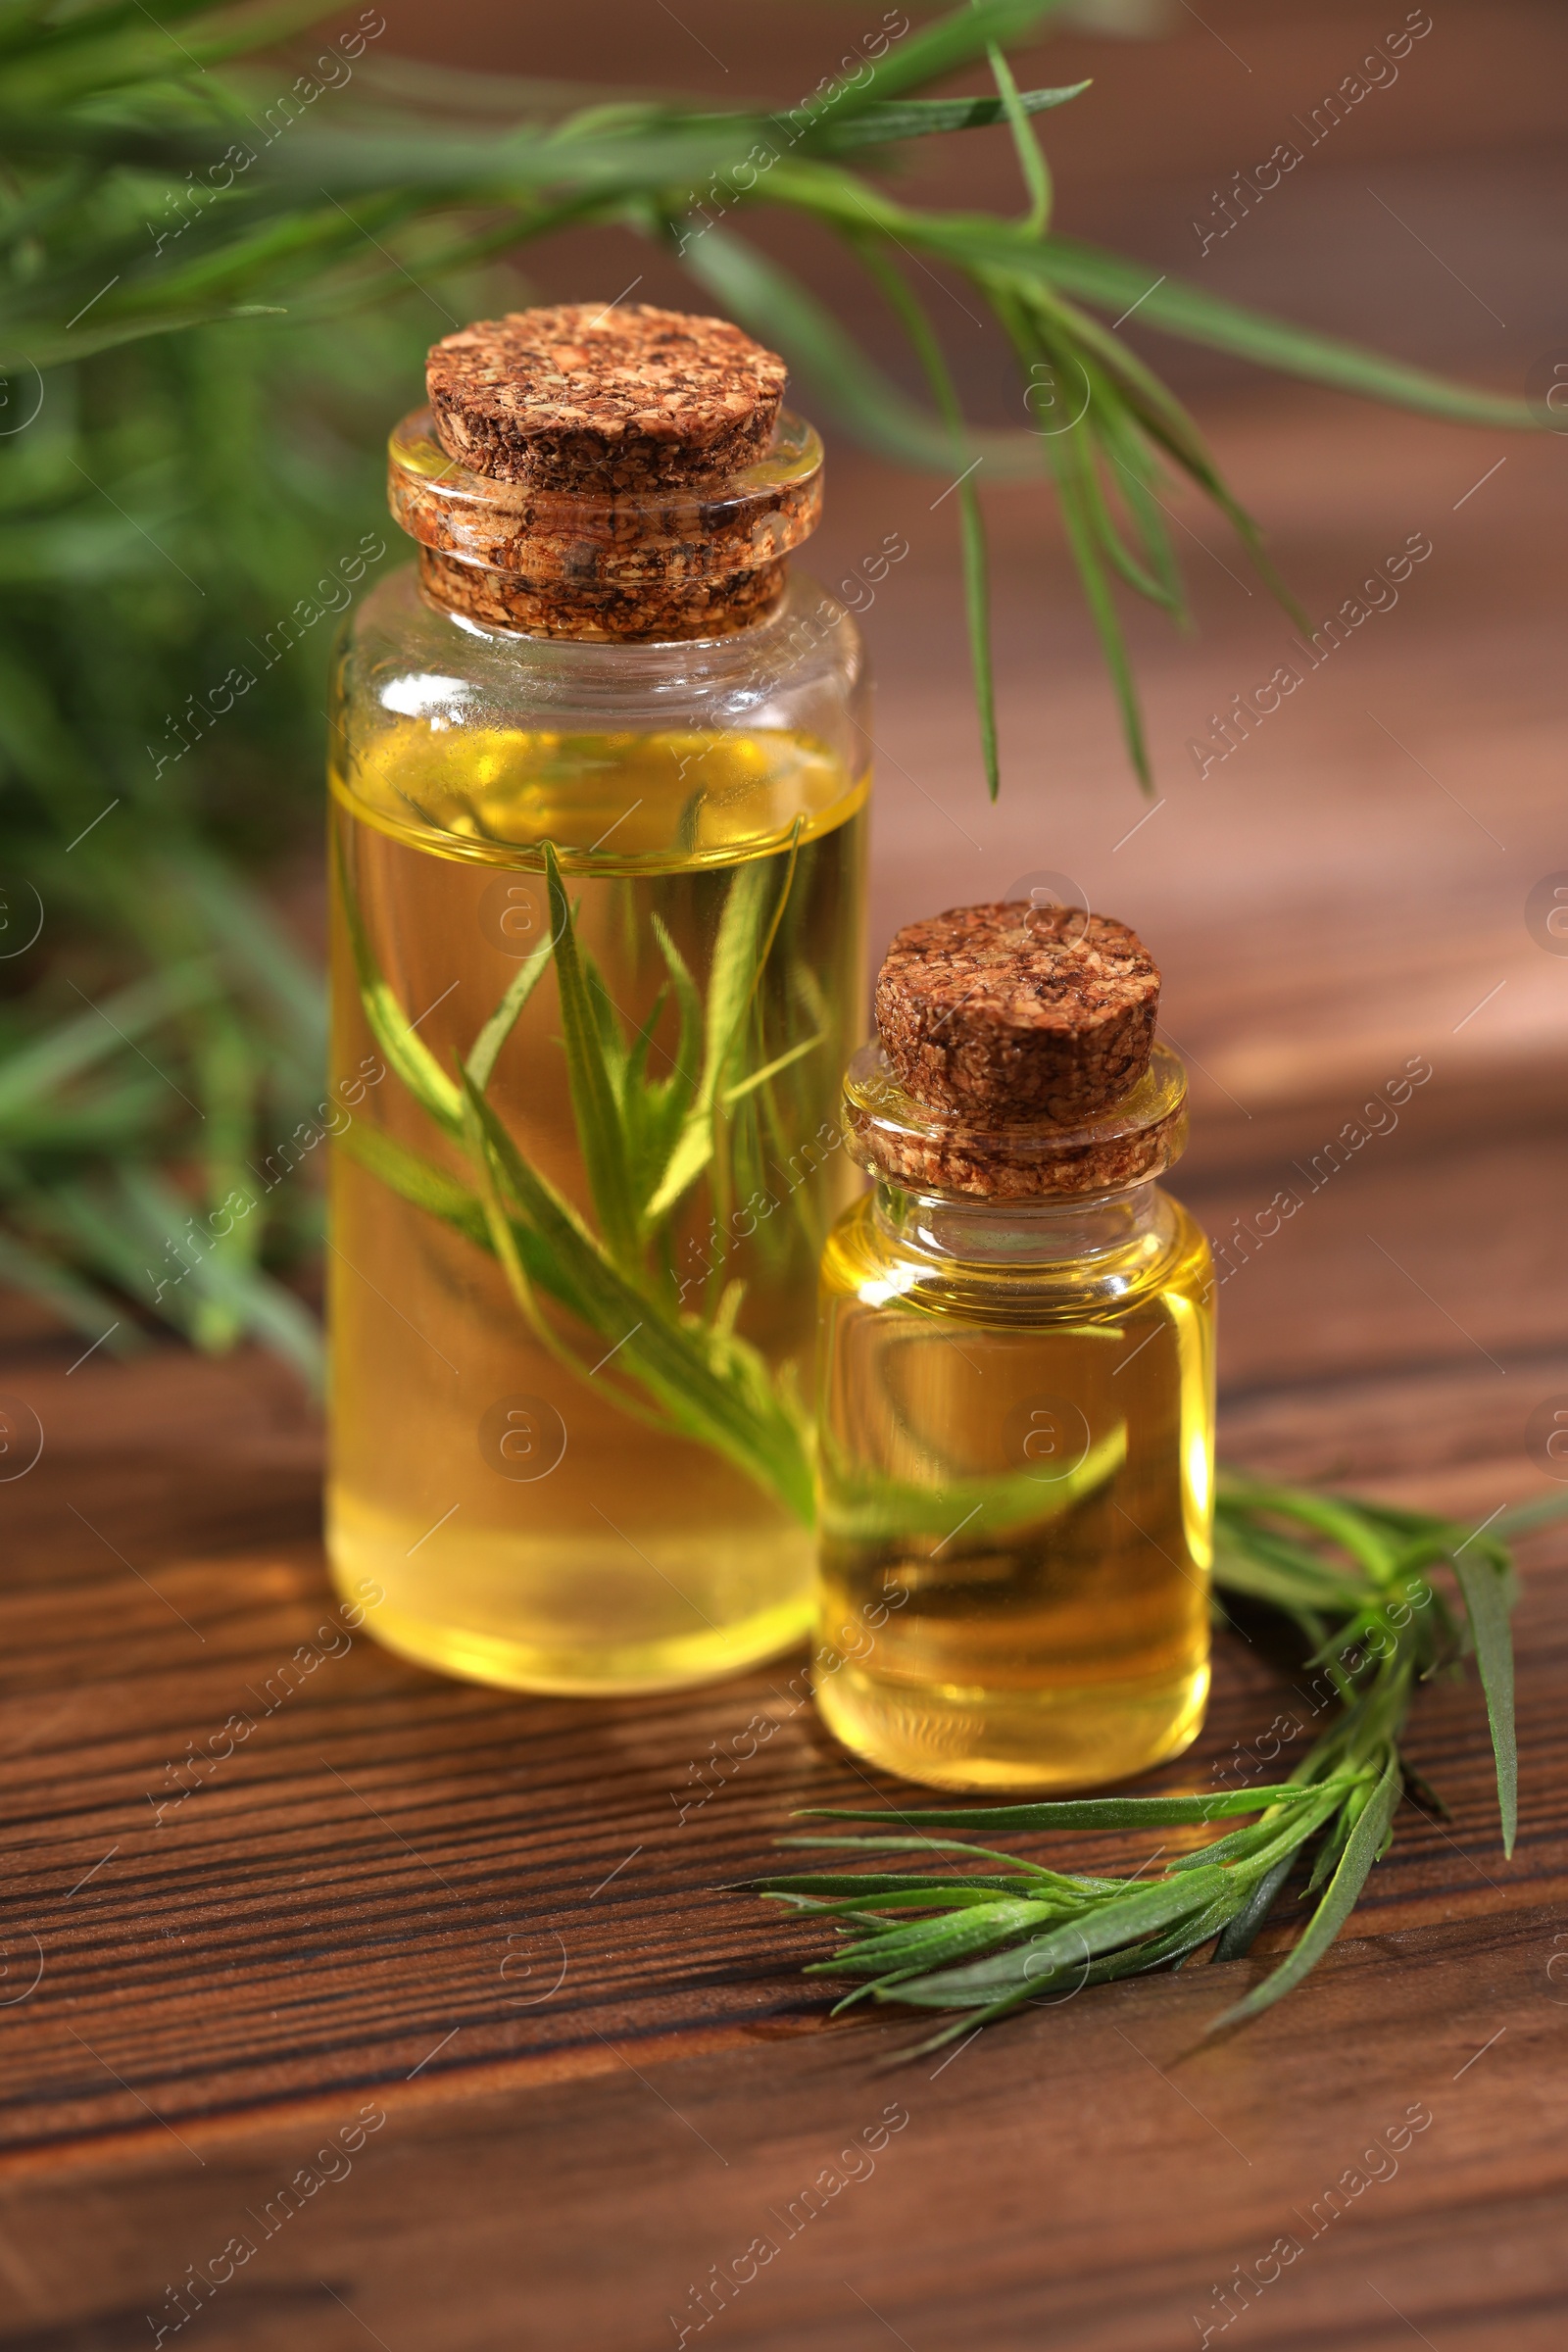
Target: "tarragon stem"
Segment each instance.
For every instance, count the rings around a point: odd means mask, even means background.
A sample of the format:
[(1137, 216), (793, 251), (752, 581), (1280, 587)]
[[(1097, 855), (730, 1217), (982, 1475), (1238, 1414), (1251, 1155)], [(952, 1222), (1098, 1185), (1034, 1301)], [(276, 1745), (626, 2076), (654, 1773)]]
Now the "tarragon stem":
[[(430, 1121), (433, 1145), (462, 1165), (461, 1176), (363, 1121), (346, 1128), (339, 1147), (392, 1191), (495, 1258), (528, 1330), (556, 1361), (637, 1421), (701, 1444), (773, 1495), (797, 1521), (813, 1523), (813, 1478), (808, 1427), (793, 1389), (734, 1328), (739, 1287), (723, 1283), (707, 1318), (684, 1312), (657, 1264), (658, 1245), (690, 1190), (722, 1156), (731, 1102), (756, 1095), (820, 1038), (746, 1069), (757, 991), (793, 885), (800, 831), (795, 828), (775, 901), (761, 860), (737, 868), (727, 890), (705, 1002), (663, 927), (656, 932), (680, 1009), (680, 1063), (670, 1080), (650, 1080), (642, 1051), (649, 1027), (628, 1045), (594, 961), (581, 942), (553, 845), (542, 845), (550, 900), (551, 943), (523, 964), (452, 1077), (416, 1033), (377, 964), (346, 856), (337, 852), (337, 874), (364, 1016), (391, 1070)], [(489, 1087), (508, 1038), (549, 964), (555, 966), (573, 1118), (599, 1230), (529, 1159), (489, 1100)], [(572, 1343), (572, 1326), (591, 1334), (594, 1357), (612, 1349), (614, 1366), (597, 1365)]]
[[(1278, 1964), (1211, 2022), (1210, 2032), (1250, 2020), (1298, 1986), (1333, 1944), (1389, 1844), (1409, 1774), (1399, 1744), (1419, 1682), (1476, 1650), (1492, 1724), (1505, 1853), (1513, 1849), (1517, 1776), (1512, 1710), (1511, 1557), (1494, 1525), (1482, 1537), (1438, 1516), (1232, 1476), (1220, 1485), (1216, 1583), (1296, 1629), (1328, 1627), (1324, 1702), (1340, 1710), (1286, 1782), (1156, 1795), (886, 1809), (812, 1807), (799, 1818), (878, 1825), (857, 1835), (795, 1833), (778, 1842), (829, 1846), (865, 1856), (969, 1850), (1011, 1871), (940, 1875), (931, 1868), (771, 1875), (753, 1883), (764, 1896), (838, 1925), (847, 1942), (808, 1974), (851, 1974), (864, 1980), (852, 1997), (955, 2012), (953, 2022), (901, 2055), (920, 2055), (1039, 2000), (1056, 2001), (1117, 1978), (1178, 1965), (1208, 1944), (1219, 1962), (1245, 1959), (1294, 1874), (1307, 1869), (1300, 1900), (1312, 1903), (1303, 1932)], [(1199, 1826), (1256, 1816), (1203, 1846), (1117, 1879), (1053, 1875), (1036, 1892), (1026, 1859), (931, 1832), (1034, 1833)], [(1462, 1613), (1451, 1611), (1423, 1573), (1442, 1562), (1453, 1572)], [(1515, 1515), (1526, 1526), (1568, 1508), (1565, 1496)]]

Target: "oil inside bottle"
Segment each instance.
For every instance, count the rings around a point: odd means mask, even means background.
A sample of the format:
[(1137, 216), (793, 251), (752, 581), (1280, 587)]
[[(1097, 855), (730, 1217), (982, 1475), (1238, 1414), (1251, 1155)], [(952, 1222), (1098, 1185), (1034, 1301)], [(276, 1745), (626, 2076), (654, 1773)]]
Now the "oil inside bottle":
[[(495, 1684), (564, 1692), (602, 1692), (688, 1684), (734, 1671), (798, 1640), (812, 1617), (812, 1538), (799, 1509), (733, 1460), (639, 1412), (635, 1331), (590, 1333), (545, 1301), (541, 1330), (482, 1240), (472, 1164), (411, 1092), (367, 1017), (344, 895), (405, 1032), (452, 1074), (529, 957), (543, 968), (494, 1065), (487, 1101), (512, 1143), (592, 1231), (599, 1216), (570, 1090), (543, 845), (554, 844), (609, 1067), (653, 1083), (708, 1050), (672, 970), (679, 962), (710, 1030), (720, 1011), (746, 1043), (711, 1103), (712, 1142), (700, 1177), (640, 1230), (637, 1281), (664, 1316), (698, 1315), (755, 1348), (778, 1396), (808, 1392), (814, 1270), (823, 1236), (855, 1180), (838, 1146), (838, 1073), (859, 1026), (864, 783), (811, 738), (780, 731), (562, 734), (475, 728), (445, 738), (418, 718), (385, 728), (333, 784), (340, 869), (334, 940), (334, 1066), (339, 1075), (385, 1069), (362, 1089), (352, 1134), (334, 1148), (330, 1273), (334, 1372), (328, 1520), (333, 1576), (358, 1598), (368, 1578), (385, 1594), (368, 1621), (380, 1640), (426, 1663)], [(468, 1192), (468, 1231), (386, 1180), (393, 1147)], [(751, 962), (736, 963), (738, 891), (753, 914)]]
[[(821, 1492), (823, 1595), (816, 1697), (829, 1726), (857, 1752), (918, 1783), (962, 1789), (1078, 1787), (1127, 1777), (1182, 1750), (1199, 1730), (1207, 1690), (1213, 1363), (1210, 1257), (1204, 1238), (1183, 1208), (1151, 1185), (1116, 1201), (1009, 1209), (1013, 1261), (964, 1252), (964, 1211), (947, 1210), (943, 1248), (932, 1250), (917, 1206), (887, 1189), (842, 1217), (824, 1253)], [(1030, 1263), (1030, 1221), (1050, 1229), (1052, 1256)]]

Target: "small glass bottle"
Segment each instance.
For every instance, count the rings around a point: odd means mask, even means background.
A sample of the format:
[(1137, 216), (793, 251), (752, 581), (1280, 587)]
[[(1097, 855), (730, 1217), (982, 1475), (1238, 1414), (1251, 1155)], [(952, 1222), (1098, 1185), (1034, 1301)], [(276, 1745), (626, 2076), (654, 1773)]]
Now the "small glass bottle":
[(674, 1687), (731, 1673), (800, 1639), (814, 1592), (808, 1388), (814, 1262), (855, 1173), (836, 1149), (838, 1075), (861, 1023), (868, 687), (857, 628), (843, 607), (786, 565), (820, 514), (822, 452), (812, 427), (779, 409), (783, 365), (726, 323), (629, 305), (597, 314), (586, 305), (479, 323), (431, 352), (431, 402), (391, 436), (390, 502), (419, 560), (365, 598), (341, 643), (332, 714), (334, 1072), (344, 1116), (334, 1149), (329, 1258), (332, 1369), (328, 1539), (339, 1588), (383, 1592), (367, 1623), (390, 1646), (433, 1666), (503, 1686), (571, 1693)]
[[(1159, 977), (1133, 936), (1104, 918), (1005, 905), (958, 911), (901, 933), (877, 987), (882, 1042), (858, 1053), (845, 1078), (844, 1118), (851, 1151), (876, 1187), (841, 1217), (823, 1254), (819, 1357), (821, 1576), (817, 1700), (831, 1731), (871, 1763), (920, 1783), (953, 1789), (1046, 1788), (1112, 1782), (1181, 1752), (1200, 1729), (1207, 1693), (1213, 1408), (1213, 1281), (1208, 1244), (1189, 1213), (1155, 1184), (1186, 1140), (1185, 1074), (1175, 1054), (1152, 1042)], [(1139, 999), (1109, 1044), (1103, 999)]]

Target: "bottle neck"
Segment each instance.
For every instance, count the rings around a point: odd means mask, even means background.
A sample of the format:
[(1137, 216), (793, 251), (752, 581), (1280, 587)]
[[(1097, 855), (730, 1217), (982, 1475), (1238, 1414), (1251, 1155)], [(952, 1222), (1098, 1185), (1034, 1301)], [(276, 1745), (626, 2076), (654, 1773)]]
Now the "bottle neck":
[(685, 642), (728, 636), (764, 621), (779, 609), (787, 587), (787, 555), (808, 537), (821, 512), (822, 453), (819, 438), (805, 420), (783, 412), (767, 454), (731, 479), (700, 489), (662, 489), (620, 493), (541, 489), (467, 472), (441, 449), (426, 410), (404, 420), (391, 437), (388, 500), (395, 519), (417, 543), (421, 589), (429, 603), (486, 628), (586, 642)]
[(882, 1232), (900, 1248), (933, 1261), (1022, 1272), (1075, 1265), (1090, 1267), (1152, 1241), (1162, 1246), (1169, 1220), (1170, 1202), (1152, 1180), (1113, 1193), (1080, 1198), (1016, 1199), (967, 1199), (911, 1193), (883, 1180), (876, 1185), (873, 1213)]
[(1171, 1050), (1156, 1041), (1146, 1072), (1122, 1099), (1073, 1126), (1039, 1116), (983, 1126), (929, 1106), (902, 1089), (879, 1043), (874, 1041), (853, 1056), (844, 1081), (844, 1129), (850, 1156), (880, 1184), (945, 1213), (947, 1207), (990, 1213), (1000, 1231), (1027, 1212), (1039, 1213), (1046, 1231), (1054, 1215), (1143, 1193), (1180, 1154), (1187, 1132), (1185, 1069)]

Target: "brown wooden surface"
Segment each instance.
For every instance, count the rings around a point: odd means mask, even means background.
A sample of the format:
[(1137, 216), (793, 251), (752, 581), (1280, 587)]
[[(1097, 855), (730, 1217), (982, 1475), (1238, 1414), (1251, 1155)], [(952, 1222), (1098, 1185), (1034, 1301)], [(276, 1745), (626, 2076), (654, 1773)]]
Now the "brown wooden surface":
[[(890, 2328), (919, 2352), (973, 2343), (1129, 2348), (1186, 2341), (1228, 2275), (1291, 2232), (1306, 2251), (1241, 2325), (1271, 2348), (1398, 2341), (1384, 2296), (1439, 2347), (1560, 2343), (1565, 2277), (1562, 2061), (1568, 1838), (1562, 1792), (1566, 1544), (1534, 1539), (1519, 1626), (1524, 1815), (1514, 1863), (1499, 1856), (1484, 1719), (1472, 1689), (1426, 1695), (1411, 1746), (1453, 1809), (1445, 1827), (1410, 1812), (1347, 1938), (1307, 1988), (1254, 2030), (1208, 2047), (1198, 2036), (1257, 1963), (1094, 1993), (987, 2037), (941, 2070), (874, 2071), (909, 2031), (891, 2020), (832, 2025), (793, 1968), (817, 1942), (723, 1886), (761, 1866), (791, 1805), (865, 1792), (788, 1688), (796, 1662), (713, 1690), (612, 1707), (507, 1698), (409, 1670), (360, 1637), (266, 1715), (267, 1689), (302, 1642), (339, 1649), (315, 1543), (317, 1435), (282, 1375), (254, 1360), (213, 1369), (172, 1351), (127, 1373), (42, 1339), (15, 1350), (8, 1379), (45, 1425), (44, 1457), (7, 1491), (6, 1991), (0, 2022), (0, 2244), (8, 2347), (130, 2347), (176, 2314), (165, 2290), (243, 2232), (260, 2250), (183, 2331), (220, 2346), (455, 2345), (657, 2345), (707, 2272), (767, 2232), (781, 2254), (710, 2330), (762, 2347), (813, 2339), (855, 2352)], [(1435, 1500), (1476, 1519), (1545, 1485), (1522, 1455), (1521, 1422), (1541, 1396), (1568, 1389), (1568, 1348), (1529, 1316), (1514, 1253), (1534, 1242), (1529, 1298), (1560, 1297), (1560, 1139), (1539, 1131), (1429, 1153), (1397, 1137), (1280, 1254), (1228, 1287), (1228, 1457)], [(1199, 1786), (1300, 1700), (1242, 1639), (1228, 1638), (1203, 1740), (1163, 1782)], [(790, 2204), (893, 2099), (911, 2120), (820, 2217), (785, 2237)], [(1312, 2207), (1382, 2131), (1424, 2100), (1434, 2122), (1332, 2225)], [(201, 1791), (155, 1824), (165, 1770), (239, 1709), (258, 1729)], [(1416, 1290), (1348, 1269), (1355, 1222), (1386, 1231), (1480, 1345), (1462, 1339)], [(762, 1711), (778, 1731), (682, 1824), (692, 1770)], [(342, 2175), (264, 2238), (269, 2203), (302, 2166)], [(1261, 1178), (1252, 1170), (1192, 1193), (1215, 1231)], [(351, 2162), (317, 2154), (368, 2102), (388, 2119)], [(1139, 1848), (1078, 1839), (1085, 1860)]]
[[(1483, 1709), (1473, 1686), (1424, 1693), (1410, 1747), (1453, 1810), (1443, 1826), (1408, 1810), (1349, 1932), (1306, 1988), (1243, 2034), (1200, 2036), (1261, 1962), (1099, 1990), (897, 2074), (875, 2068), (910, 2032), (890, 2016), (837, 2022), (796, 1971), (819, 1940), (725, 1886), (764, 1865), (791, 1806), (866, 1791), (792, 1690), (798, 1659), (719, 1689), (612, 1707), (517, 1698), (435, 1679), (335, 1635), (317, 1543), (318, 1432), (287, 1375), (255, 1356), (212, 1366), (169, 1348), (121, 1369), (15, 1308), (0, 1385), (40, 1417), (43, 1458), (1, 1489), (0, 1733), (0, 2352), (122, 2352), (154, 2342), (309, 2352), (635, 2352), (678, 2340), (773, 2348), (1147, 2352), (1210, 2340), (1263, 2348), (1557, 2352), (1568, 2295), (1564, 2063), (1568, 2025), (1568, 1532), (1531, 1540), (1520, 1619), (1521, 1841), (1501, 1860)], [(1549, 1487), (1523, 1441), (1530, 1412), (1568, 1387), (1563, 1067), (1568, 968), (1524, 927), (1530, 886), (1568, 863), (1561, 773), (1562, 443), (1468, 434), (1266, 386), (1206, 361), (1189, 374), (1221, 454), (1314, 617), (1413, 528), (1435, 544), (1399, 608), (1362, 632), (1257, 741), (1200, 782), (1183, 747), (1212, 710), (1267, 674), (1288, 632), (1195, 506), (1198, 640), (1137, 627), (1165, 805), (1142, 826), (1057, 537), (1020, 494), (995, 502), (1007, 793), (984, 809), (954, 587), (953, 501), (836, 450), (826, 577), (899, 527), (912, 545), (866, 622), (883, 682), (875, 930), (1042, 869), (1066, 871), (1156, 944), (1200, 1118), (1179, 1187), (1220, 1238), (1253, 1215), (1411, 1054), (1435, 1076), (1222, 1292), (1222, 1447), (1228, 1459), (1486, 1517)], [(1215, 283), (1516, 385), (1558, 333), (1541, 239), (1561, 169), (1547, 149), (1553, 12), (1454, 2), (1404, 79), (1224, 262)], [(1111, 141), (1061, 119), (1068, 225), (1190, 269), (1188, 218), (1217, 173), (1263, 152), (1275, 112), (1316, 95), (1383, 25), (1366, 6), (1299, 12), (1206, 0), (1201, 20), (1158, 49), (1061, 48), (1036, 79), (1093, 71), (1122, 110)], [(1301, 1701), (1252, 1644), (1230, 1636), (1202, 1740), (1160, 1784), (1200, 1787)], [(537, 70), (578, 72), (600, 18), (625, 36), (590, 69), (722, 83), (696, 53), (641, 55), (649, 15), (600, 7), (529, 31)], [(1368, 179), (1512, 320), (1499, 336), (1434, 261), (1367, 250)], [(909, 2119), (814, 2221), (790, 2224), (791, 2204), (894, 2101)], [(241, 1711), (256, 1729), (200, 1791), (157, 1821), (169, 1769)], [(781, 2251), (699, 2334), (690, 2291), (763, 2232)], [(545, 268), (546, 294), (614, 293), (640, 265), (610, 242)], [(1324, 2194), (1415, 2104), (1433, 2120), (1330, 2224)], [(1304, 2251), (1224, 2334), (1214, 2291), (1289, 2232)], [(167, 2291), (242, 2232), (260, 2250), (181, 2329)], [(478, 6), (394, 23), (469, 63), (500, 20)], [(760, 1713), (775, 1731), (700, 1807), (698, 1774)], [(808, 22), (751, 79), (809, 87), (820, 43)], [(678, 17), (728, 61), (738, 20), (715, 0), (683, 0)], [(367, 2103), (385, 2120), (348, 2160), (318, 2155)], [(257, 2221), (307, 2166), (321, 2182), (287, 2223)], [(338, 1649), (268, 1711), (286, 1658)], [(1082, 1838), (1084, 1862), (1141, 1849)], [(843, 6), (797, 16), (853, 31)]]

